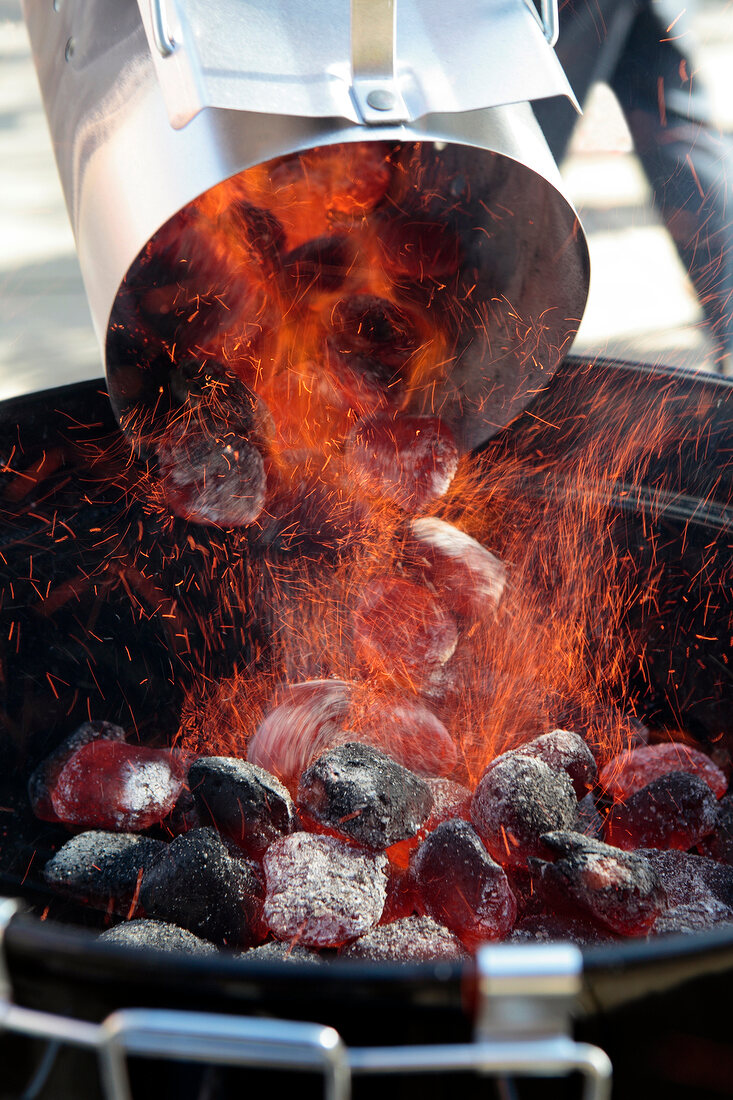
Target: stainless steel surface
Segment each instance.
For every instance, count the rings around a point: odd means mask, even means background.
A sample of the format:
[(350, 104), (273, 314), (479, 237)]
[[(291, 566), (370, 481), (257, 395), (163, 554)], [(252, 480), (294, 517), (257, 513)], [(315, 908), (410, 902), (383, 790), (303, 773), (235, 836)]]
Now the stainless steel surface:
[(100, 1064), (107, 1097), (111, 1100), (133, 1100), (126, 1066), (129, 1055), (213, 1064), (313, 1070), (320, 1070), (324, 1078), (324, 1100), (348, 1100), (351, 1092), (351, 1073), (347, 1050), (338, 1034), (333, 1028), (302, 1022), (235, 1017), (205, 1013), (158, 1010), (126, 1009), (109, 1016), (101, 1026)]
[(501, 944), (484, 946), (476, 953), (480, 996), (476, 1022), (476, 1034), (478, 1038), (500, 1035), (509, 1039), (531, 1036), (536, 1039), (552, 1037), (557, 1034), (569, 1034), (574, 1003), (582, 988), (582, 953), (573, 944), (522, 945)]
[[(355, 0), (350, 12), (348, 0), (271, 0), (266, 4), (243, 4), (237, 0), (145, 0), (138, 0), (172, 125), (183, 126), (205, 107), (360, 121), (352, 90), (352, 20), (358, 25), (355, 69), (360, 70), (367, 48), (372, 61), (388, 54), (391, 25), (395, 42), (393, 72), (412, 121), (430, 112), (459, 112), (554, 95), (573, 95), (546, 38), (556, 31), (556, 0), (543, 0), (541, 22), (530, 0), (457, 0), (449, 6), (439, 0), (380, 0), (376, 4)], [(373, 9), (367, 34), (360, 17)], [(160, 46), (171, 38), (178, 44), (175, 52)], [(166, 15), (169, 22), (169, 35), (160, 32)]]
[(5, 931), (12, 919), (20, 908), (20, 904), (16, 899), (8, 898), (0, 898), (0, 1002), (9, 1003), (12, 999), (12, 984), (7, 967), (3, 945)]
[[(95, 329), (104, 350), (113, 303), (130, 265), (155, 232), (186, 204), (230, 176), (273, 158), (319, 146), (373, 139), (396, 142), (423, 142), (454, 157), (455, 171), (484, 205), (496, 201), (513, 214), (517, 256), (508, 257), (502, 282), (476, 290), (465, 320), (473, 335), (441, 391), (425, 396), (453, 427), (464, 450), (476, 446), (513, 418), (552, 374), (568, 349), (583, 312), (588, 290), (587, 246), (572, 207), (562, 195), (559, 174), (526, 102), (509, 102), (569, 91), (537, 18), (523, 0), (452, 5), (405, 0), (397, 5), (395, 82), (414, 121), (390, 122), (391, 112), (366, 104), (369, 92), (392, 90), (364, 84), (364, 109), (379, 118), (379, 127), (358, 125), (352, 92), (350, 17), (346, 0), (328, 0), (307, 6), (293, 0), (256, 7), (224, 2), (213, 6), (206, 0), (67, 0), (56, 13), (42, 0), (24, 0), (24, 11)], [(505, 303), (508, 316), (529, 333), (520, 347), (494, 354), (479, 298), (483, 293)], [(492, 213), (484, 211), (476, 228), (477, 267), (490, 272), (496, 260), (478, 236), (492, 236)], [(390, 47), (363, 41), (354, 57), (386, 73)], [(384, 0), (378, 34), (389, 24), (390, 4)], [(354, 0), (358, 28), (367, 22), (360, 0)], [(178, 45), (164, 58), (158, 46)]]
[[(320, 1070), (324, 1076), (324, 1100), (350, 1100), (352, 1075), (415, 1074), (474, 1070), (482, 1075), (557, 1076), (578, 1071), (584, 1078), (583, 1100), (609, 1100), (612, 1068), (609, 1059), (601, 1049), (572, 1040), (569, 1009), (580, 988), (582, 957), (579, 949), (570, 945), (508, 945), (483, 947), (477, 954), (478, 1000), (474, 1042), (424, 1046), (347, 1048), (335, 1028), (310, 1023), (162, 1009), (124, 1009), (113, 1013), (99, 1025), (15, 1006), (4, 956), (4, 932), (20, 906), (13, 899), (0, 899), (0, 1030), (97, 1051), (104, 1094), (107, 1100), (132, 1100), (126, 1061), (131, 1056), (167, 1059), (192, 1063)], [(532, 1001), (541, 1004), (543, 1024), (538, 1030)], [(517, 1014), (516, 1005), (528, 1006), (531, 1011)]]
[(162, 58), (166, 58), (174, 52), (178, 45), (169, 28), (166, 0), (150, 0), (150, 15), (155, 45)]
[(583, 1100), (608, 1100), (611, 1092), (612, 1067), (606, 1053), (594, 1046), (572, 1040), (573, 1013), (582, 989), (583, 958), (579, 947), (569, 943), (542, 944), (491, 944), (480, 947), (476, 954), (479, 996), (475, 1024), (475, 1038), (478, 1045), (484, 1043), (503, 1057), (503, 1072), (524, 1075), (555, 1075), (577, 1071), (584, 1077)]
[(568, 942), (549, 945), (525, 945), (520, 949), (511, 945), (485, 945), (478, 950), (477, 957), (483, 1008), (488, 1007), (492, 999), (498, 997), (524, 995), (543, 998), (573, 997), (580, 993), (583, 963), (581, 950)]
[(359, 119), (366, 124), (381, 125), (390, 122), (405, 122), (410, 120), (410, 112), (403, 98), (396, 72), (396, 0), (351, 0), (351, 50), (352, 92)]
[(541, 9), (544, 32), (546, 39), (551, 46), (555, 45), (559, 36), (559, 17), (558, 4), (557, 0), (541, 0)]
[[(7, 124), (0, 132), (0, 239), (4, 243), (0, 257), (0, 395), (2, 399), (87, 378), (103, 378), (104, 368), (91, 320), (57, 172), (19, 0), (0, 0), (0, 106)], [(599, 355), (713, 370), (714, 353), (699, 305), (673, 244), (652, 207), (649, 186), (632, 151), (632, 142), (611, 90), (600, 84), (587, 102), (563, 170), (569, 196), (579, 211), (589, 243), (593, 276), (588, 302), (573, 350), (590, 358)], [(700, 75), (709, 88), (714, 121), (724, 129), (733, 125), (733, 7), (723, 9), (718, 0), (702, 0), (688, 13), (700, 50)]]

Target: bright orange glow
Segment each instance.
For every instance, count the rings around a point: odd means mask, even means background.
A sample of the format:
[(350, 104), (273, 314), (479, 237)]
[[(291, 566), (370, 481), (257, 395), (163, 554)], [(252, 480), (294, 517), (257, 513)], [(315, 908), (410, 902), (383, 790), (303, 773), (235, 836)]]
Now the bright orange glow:
[[(351, 685), (347, 729), (388, 747), (395, 707), (425, 707), (448, 732), (448, 748), (430, 725), (417, 723), (419, 738), (393, 726), (401, 752), (412, 754), (414, 765), (473, 783), (496, 754), (559, 725), (586, 736), (603, 761), (626, 746), (635, 700), (625, 697), (630, 667), (639, 656), (625, 622), (634, 603), (655, 600), (654, 571), (641, 583), (613, 549), (610, 494), (619, 482), (637, 482), (668, 432), (664, 416), (637, 422), (632, 394), (622, 436), (563, 426), (578, 443), (570, 448), (561, 474), (540, 449), (494, 450), (439, 470), (432, 450), (436, 486), (427, 495), (406, 493), (399, 479), (409, 465), (407, 450), (377, 454), (374, 465), (383, 481), (391, 463), (400, 493), (367, 490), (348, 460), (356, 438), (370, 461), (381, 436), (361, 430), (371, 418), (392, 417), (395, 426), (414, 414), (416, 398), (451, 376), (457, 360), (457, 333), (468, 319), (497, 363), (511, 349), (542, 358), (543, 318), (523, 319), (505, 299), (473, 306), (473, 288), (455, 282), (462, 242), (441, 224), (427, 194), (423, 209), (403, 209), (397, 170), (380, 142), (316, 151), (254, 168), (208, 192), (155, 241), (136, 275), (148, 290), (131, 290), (145, 317), (163, 309), (167, 323), (159, 345), (143, 326), (137, 337), (152, 374), (165, 371), (175, 400), (162, 430), (159, 407), (132, 410), (122, 424), (161, 465), (157, 478), (141, 486), (148, 507), (232, 529), (239, 521), (217, 494), (206, 515), (195, 505), (208, 469), (211, 477), (228, 477), (203, 459), (173, 500), (162, 456), (171, 454), (167, 433), (192, 430), (241, 465), (245, 444), (263, 453), (262, 510), (210, 554), (210, 572), (194, 582), (202, 595), (197, 625), (210, 654), (221, 645), (230, 621), (245, 614), (257, 639), (253, 658), (213, 681), (202, 671), (196, 678), (181, 715), (180, 738), (194, 751), (243, 755), (261, 722), (277, 706), (279, 685), (334, 678)], [(415, 557), (410, 512), (439, 519), (474, 539), (499, 560), (451, 574), (450, 584)], [(155, 249), (165, 251), (167, 268), (184, 273), (174, 286), (160, 287)], [(388, 586), (379, 614), (358, 611), (376, 583)], [(488, 588), (450, 596), (457, 575)], [(257, 500), (255, 472), (248, 465), (237, 481)], [(185, 276), (194, 268), (213, 278), (194, 293)], [(437, 436), (450, 434), (440, 420), (440, 407), (425, 422)]]

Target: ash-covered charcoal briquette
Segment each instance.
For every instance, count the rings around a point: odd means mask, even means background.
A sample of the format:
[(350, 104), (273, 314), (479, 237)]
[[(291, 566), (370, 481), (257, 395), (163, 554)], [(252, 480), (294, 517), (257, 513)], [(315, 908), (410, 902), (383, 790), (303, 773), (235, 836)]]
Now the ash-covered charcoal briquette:
[(669, 742), (641, 746), (621, 753), (610, 760), (600, 771), (599, 780), (607, 795), (615, 801), (622, 802), (660, 776), (673, 772), (682, 772), (695, 775), (706, 782), (716, 797), (721, 798), (727, 790), (727, 781), (724, 774), (705, 753), (683, 743)]
[(650, 933), (654, 935), (687, 934), (733, 924), (733, 911), (714, 898), (710, 898), (704, 901), (700, 900), (675, 907), (661, 914)]
[(243, 849), (252, 854), (260, 854), (275, 840), (294, 831), (299, 826), (294, 804), (287, 790), (281, 782), (262, 768), (246, 761), (231, 757), (201, 757), (190, 767), (188, 781), (202, 820), (215, 825), (218, 830), (232, 839)]
[(694, 932), (733, 922), (733, 869), (704, 856), (677, 850), (644, 849), (639, 853), (648, 859), (658, 875), (666, 897), (668, 908), (659, 916), (652, 930), (655, 935)]
[(659, 877), (669, 905), (673, 908), (690, 903), (714, 899), (733, 911), (733, 868), (701, 855), (672, 849), (662, 850), (649, 848), (640, 850), (639, 854), (643, 855), (654, 868)]
[(97, 740), (124, 741), (126, 736), (123, 727), (104, 721), (92, 720), (83, 723), (70, 735), (47, 757), (38, 766), (31, 775), (28, 784), (28, 794), (34, 814), (42, 820), (58, 822), (51, 800), (51, 792), (64, 766), (77, 751), (85, 745)]
[(178, 517), (201, 524), (226, 527), (247, 526), (259, 516), (264, 506), (267, 484), (264, 462), (259, 449), (248, 439), (234, 431), (225, 429), (208, 429), (187, 417), (172, 420), (156, 443), (161, 491), (167, 505)]
[(578, 803), (577, 811), (574, 823), (572, 827), (573, 831), (578, 832), (586, 836), (603, 839), (604, 818), (599, 811), (592, 793), (587, 793)]
[(310, 963), (321, 964), (325, 962), (324, 957), (315, 950), (306, 947), (298, 943), (289, 943), (278, 940), (273, 940), (249, 949), (239, 955), (240, 959), (253, 963), (259, 962), (266, 963), (273, 961), (295, 963)]
[(472, 802), (471, 820), (490, 854), (501, 864), (521, 868), (526, 867), (528, 858), (544, 854), (542, 834), (560, 829), (570, 829), (575, 821), (577, 802), (570, 778), (564, 771), (553, 770), (541, 759), (509, 752), (491, 763), (477, 786)]
[(349, 473), (368, 496), (385, 499), (412, 513), (420, 512), (432, 501), (446, 493), (457, 471), (459, 458), (456, 442), (450, 429), (438, 417), (378, 414), (356, 424), (345, 441), (345, 461)]
[(190, 955), (213, 955), (219, 953), (214, 945), (183, 928), (168, 922), (148, 919), (139, 919), (120, 924), (103, 932), (99, 937), (100, 941), (138, 948), (152, 949), (169, 952), (184, 952)]
[(659, 877), (650, 860), (637, 853), (624, 852), (600, 841), (569, 831), (557, 831), (544, 835), (543, 840), (546, 848), (554, 854), (554, 863), (536, 859), (530, 860), (530, 869), (543, 895), (559, 912), (576, 910), (620, 935), (629, 936), (642, 935), (649, 931), (657, 918), (667, 907), (666, 896)]
[(516, 901), (503, 868), (493, 860), (482, 844), (477, 833), (467, 821), (453, 819), (440, 824), (420, 845), (412, 864), (412, 871), (423, 907), (428, 914), (454, 932), (469, 946), (488, 940), (502, 940), (511, 930), (517, 915)]
[(433, 806), (424, 828), (429, 832), (436, 828), (441, 822), (455, 818), (470, 819), (470, 811), (473, 794), (469, 788), (457, 782), (443, 778), (429, 778), (427, 781), (433, 797)]
[(268, 927), (278, 939), (318, 948), (339, 946), (366, 933), (378, 923), (384, 909), (387, 885), (387, 859), (385, 855), (361, 851), (335, 838), (305, 833), (296, 833), (273, 843), (265, 853), (264, 864), (267, 886), (264, 914)]
[(714, 828), (711, 833), (700, 842), (699, 849), (702, 853), (724, 864), (733, 865), (733, 795), (725, 795), (718, 803)]
[(440, 597), (452, 611), (470, 620), (489, 620), (500, 602), (506, 583), (506, 569), (502, 562), (480, 543), (453, 525), (430, 515), (411, 520), (404, 556), (410, 567), (428, 581)]
[(717, 800), (706, 782), (697, 776), (682, 772), (670, 772), (657, 778), (633, 794), (623, 803), (614, 804), (607, 817), (604, 828), (604, 835), (607, 842), (619, 848), (630, 851), (639, 848), (653, 848), (689, 850), (714, 830), (717, 817)]
[(109, 906), (119, 912), (126, 912), (148, 871), (167, 849), (165, 843), (154, 838), (137, 835), (94, 830), (78, 834), (67, 841), (45, 865), (43, 876), (48, 884), (61, 892), (78, 900), (105, 909)]
[(378, 927), (340, 950), (340, 957), (352, 959), (366, 959), (376, 961), (422, 962), (465, 958), (466, 951), (460, 939), (447, 928), (427, 916), (416, 916), (412, 915)]
[(556, 729), (512, 750), (519, 754), (543, 760), (552, 770), (563, 771), (569, 776), (578, 799), (582, 798), (595, 783), (598, 775), (597, 765), (592, 752), (584, 740), (573, 732), (561, 729)]
[(373, 850), (383, 850), (391, 845), (414, 836), (431, 811), (433, 801), (430, 788), (426, 781), (404, 767), (382, 752), (368, 745), (352, 742), (330, 750), (313, 763), (302, 775), (298, 792), (298, 804), (305, 813), (318, 823)]
[(182, 790), (186, 774), (186, 763), (182, 755), (173, 750), (155, 749), (114, 740), (98, 739), (85, 744), (74, 753), (62, 768), (51, 790), (51, 803), (57, 820), (71, 826), (105, 829), (126, 832), (142, 831), (161, 822), (173, 809)]
[(539, 913), (526, 916), (519, 920), (508, 938), (510, 942), (528, 943), (569, 942), (586, 945), (599, 944), (616, 938), (609, 929), (599, 928), (597, 924), (578, 916), (559, 913)]
[(235, 859), (230, 856), (214, 828), (203, 826), (173, 840), (159, 859), (143, 878), (140, 891), (140, 904), (146, 915), (177, 924), (214, 943), (231, 947), (249, 946), (260, 939), (260, 919), (264, 889), (256, 868), (243, 857)]

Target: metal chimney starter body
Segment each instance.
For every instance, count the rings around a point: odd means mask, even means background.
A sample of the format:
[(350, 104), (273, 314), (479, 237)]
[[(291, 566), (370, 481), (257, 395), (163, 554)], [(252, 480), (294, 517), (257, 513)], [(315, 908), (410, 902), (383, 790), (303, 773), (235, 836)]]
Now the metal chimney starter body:
[(24, 12), (94, 323), (104, 354), (112, 403), (122, 422), (142, 403), (155, 404), (167, 383), (134, 342), (119, 341), (119, 331), (129, 320), (129, 297), (151, 241), (161, 229), (168, 240), (203, 196), (250, 169), (323, 150), (353, 150), (355, 143), (380, 143), (399, 180), (399, 193), (387, 190), (383, 206), (409, 220), (414, 216), (448, 225), (460, 243), (460, 263), (439, 289), (455, 298), (450, 348), (426, 381), (407, 388), (402, 406), (411, 412), (437, 412), (451, 427), (462, 450), (476, 447), (516, 416), (559, 365), (579, 325), (587, 295), (589, 271), (586, 241), (530, 107), (532, 99), (572, 94), (552, 48), (557, 9), (543, 3), (543, 24), (529, 0), (351, 0), (256, 0), (23, 0)]

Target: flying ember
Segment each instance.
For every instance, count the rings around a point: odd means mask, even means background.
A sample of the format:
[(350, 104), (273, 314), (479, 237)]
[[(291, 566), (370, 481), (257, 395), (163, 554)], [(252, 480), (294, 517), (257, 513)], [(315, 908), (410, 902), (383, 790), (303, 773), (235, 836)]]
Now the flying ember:
[[(110, 913), (171, 923), (215, 945), (260, 951), (273, 940), (301, 949), (375, 957), (444, 957), (470, 951), (483, 940), (568, 935), (590, 941), (676, 927), (682, 920), (657, 853), (679, 852), (692, 863), (732, 863), (727, 762), (691, 746), (680, 728), (647, 728), (643, 694), (630, 689), (632, 668), (644, 665), (643, 641), (630, 629), (631, 610), (658, 598), (655, 562), (639, 577), (614, 543), (610, 492), (617, 483), (642, 476), (673, 429), (663, 407), (645, 419), (627, 393), (614, 437), (592, 432), (578, 419), (562, 477), (527, 425), (523, 447), (467, 446), (461, 414), (469, 358), (478, 348), (496, 364), (495, 398), (505, 356), (542, 360), (543, 330), (539, 317), (522, 318), (476, 258), (483, 249), (460, 188), (427, 187), (404, 150), (379, 142), (317, 149), (244, 171), (192, 202), (155, 235), (129, 270), (113, 314), (110, 369), (122, 426), (135, 448), (134, 460), (96, 454), (100, 476), (115, 466), (115, 484), (173, 539), (156, 547), (156, 563), (117, 565), (119, 581), (164, 618), (170, 650), (186, 673), (180, 725), (169, 745), (139, 746), (114, 725), (90, 722), (40, 765), (31, 779), (30, 796), (37, 817), (87, 831), (64, 844), (45, 868), (49, 884)], [(733, 888), (710, 909), (706, 921), (733, 920)], [(102, 831), (128, 838), (100, 856)], [(67, 590), (46, 593), (48, 609), (72, 598)], [(157, 588), (156, 571), (176, 573), (172, 588)]]

